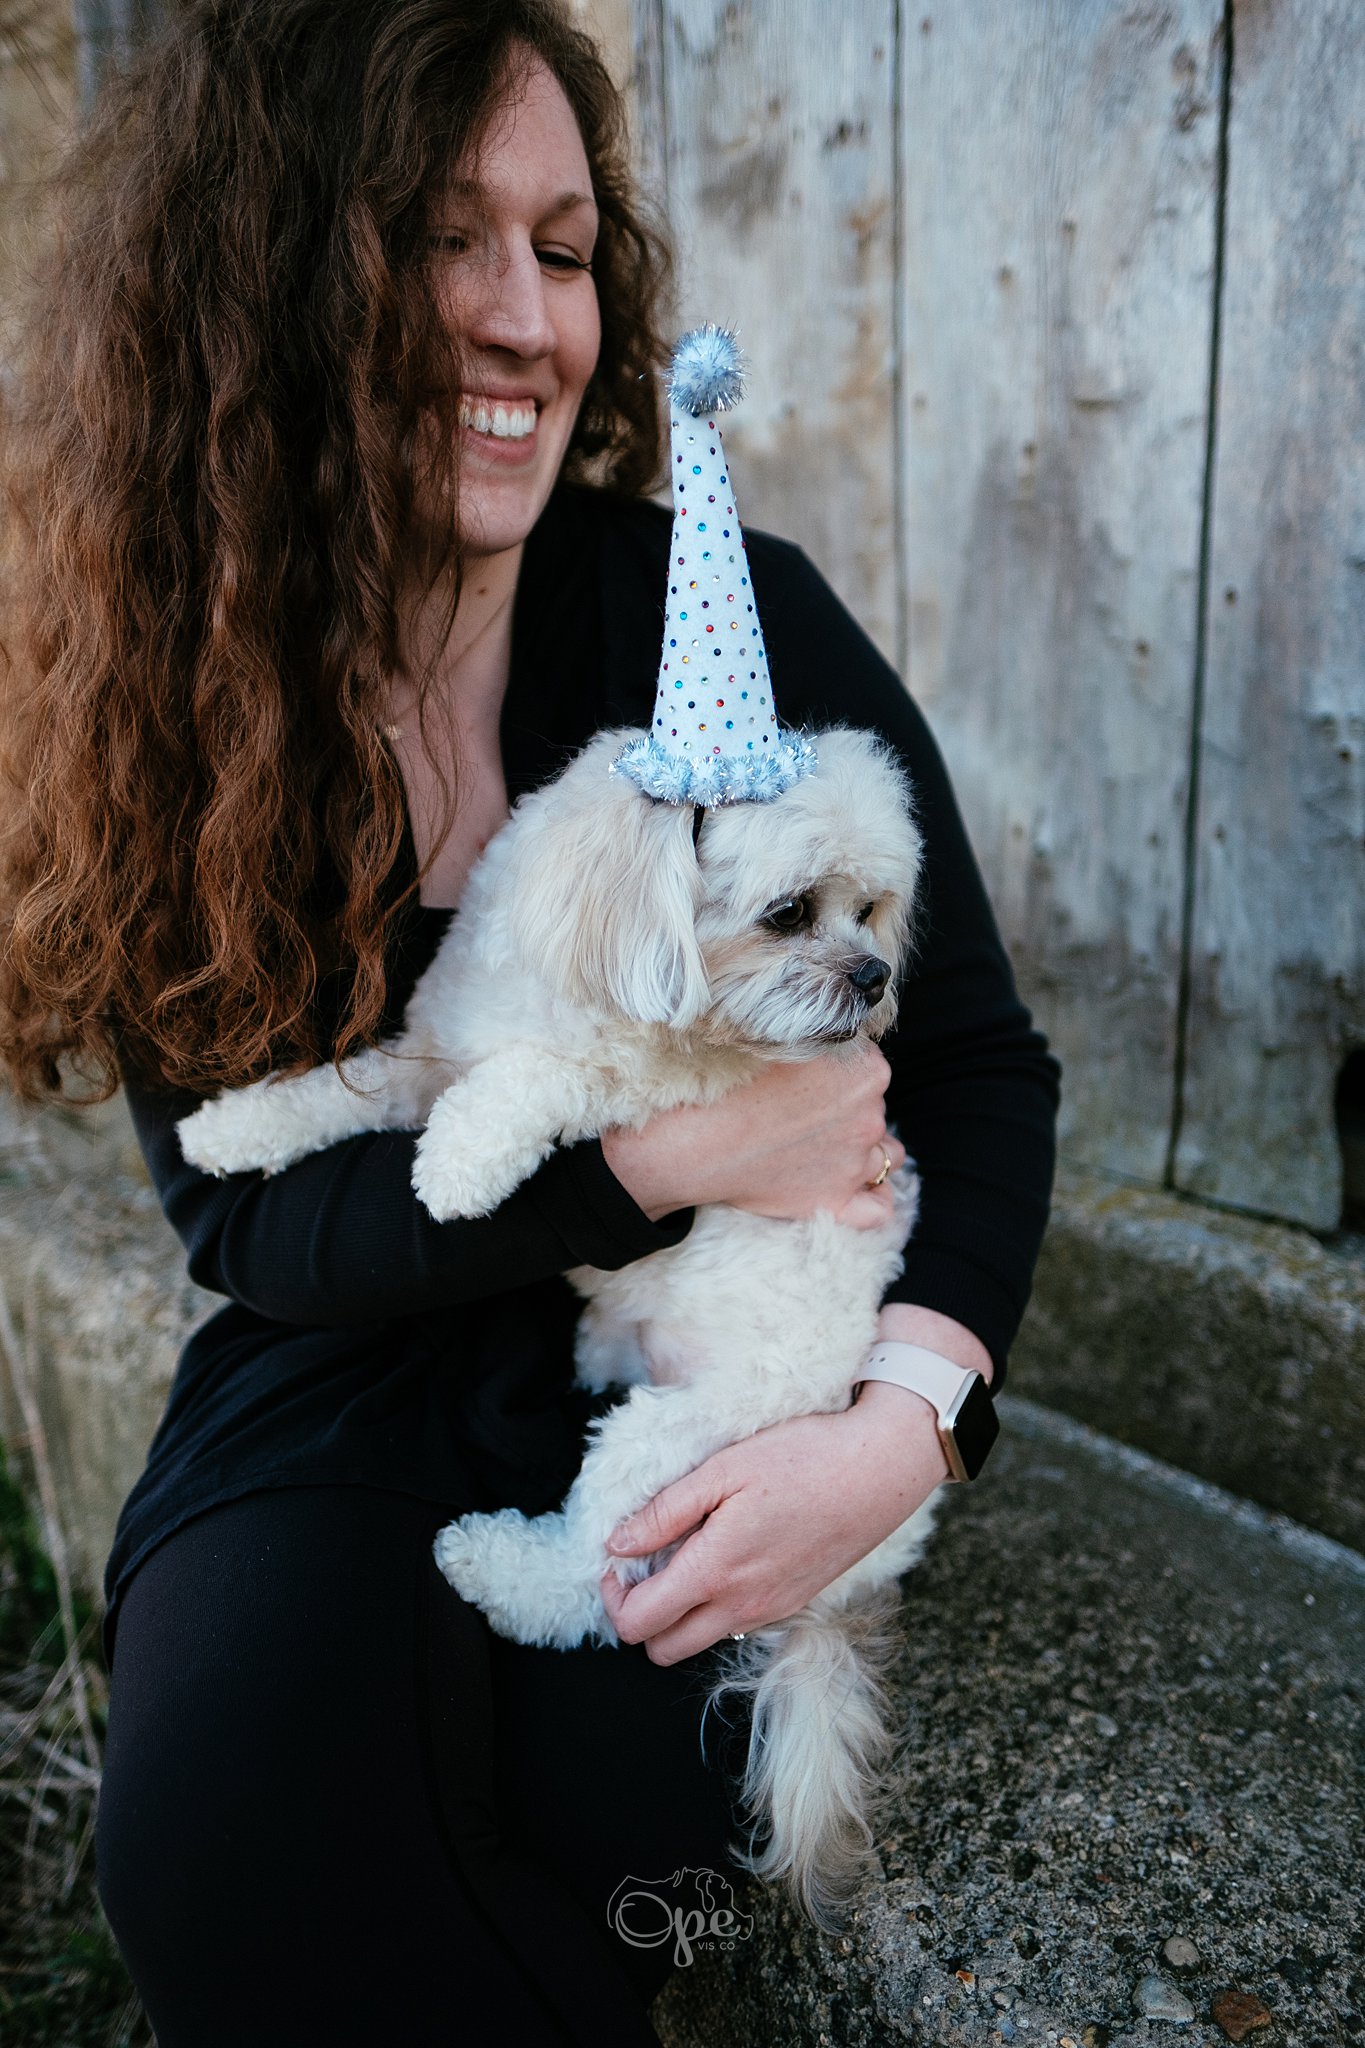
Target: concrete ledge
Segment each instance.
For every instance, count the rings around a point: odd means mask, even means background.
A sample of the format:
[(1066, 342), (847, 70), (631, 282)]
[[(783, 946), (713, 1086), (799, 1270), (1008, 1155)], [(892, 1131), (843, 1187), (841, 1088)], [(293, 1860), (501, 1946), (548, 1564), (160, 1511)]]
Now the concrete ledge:
[(195, 1323), (220, 1303), (185, 1278), (182, 1250), (156, 1204), (121, 1101), (87, 1113), (25, 1113), (0, 1097), (0, 1287), (17, 1340), (18, 1359), (0, 1350), (0, 1434), (11, 1447), (28, 1441), (26, 1407), (39, 1415), (74, 1578), (87, 1593), (97, 1593), (121, 1504), (142, 1470), (184, 1339)]
[(1344, 1236), (1326, 1244), (1305, 1231), (1209, 1209), (1198, 1204), (1067, 1169), (1059, 1177), (1052, 1223), (1037, 1274), (1035, 1293), (1011, 1363), (1010, 1386), (1019, 1392), (1365, 1551), (1365, 1238)]
[[(1003, 1397), (1005, 1433), (981, 1483), (954, 1491), (928, 1559), (906, 1582), (906, 1648), (891, 1689), (903, 1745), (894, 1817), (881, 1845), (884, 1870), (846, 1934), (830, 1940), (793, 1918), (770, 1892), (740, 1887), (753, 1930), (727, 1952), (698, 1950), (655, 2008), (666, 2048), (875, 2048), (901, 2041), (939, 2048), (1168, 2048), (1224, 2048), (1229, 1993), (1271, 2017), (1271, 2048), (1321, 2048), (1365, 2034), (1365, 1904), (1356, 1877), (1365, 1856), (1365, 1825), (1353, 1789), (1365, 1685), (1365, 1561), (1322, 1538), (1083, 1428), (1013, 1393)], [(1068, 1177), (1015, 1378), (1133, 1438), (1156, 1431), (1177, 1456), (1282, 1507), (1288, 1494), (1344, 1528), (1362, 1375), (1359, 1265), (1311, 1238)], [(78, 1578), (95, 1588), (119, 1503), (139, 1472), (183, 1335), (214, 1301), (191, 1287), (116, 1110), (99, 1124), (10, 1113), (0, 1132), (0, 1273), (25, 1383), (38, 1403)], [(11, 1441), (25, 1426), (0, 1360), (0, 1426)], [(1256, 1447), (1282, 1441), (1266, 1475)]]
[(1365, 1560), (1007, 1394), (1000, 1446), (976, 1487), (954, 1489), (927, 1558), (905, 1581), (907, 1645), (892, 1687), (904, 1743), (895, 1823), (882, 1844), (883, 1872), (844, 1936), (823, 1937), (755, 1886), (740, 1894), (754, 1931), (728, 1950), (701, 1951), (677, 1973), (653, 2011), (665, 2048), (883, 2048), (901, 2042), (933, 2048), (1226, 2048), (1230, 1993), (1269, 2018), (1247, 2039), (1276, 2048), (1328, 2048), (1365, 2030), (1365, 1897), (1357, 1881), (1365, 1851), (1365, 1815), (1355, 1794), (1365, 1688)]

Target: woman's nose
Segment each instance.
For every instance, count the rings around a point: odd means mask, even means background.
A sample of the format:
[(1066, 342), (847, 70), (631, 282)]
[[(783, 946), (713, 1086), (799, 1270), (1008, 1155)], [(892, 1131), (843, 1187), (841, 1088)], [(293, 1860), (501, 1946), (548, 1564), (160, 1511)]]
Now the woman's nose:
[(545, 276), (533, 246), (506, 250), (486, 264), (465, 310), (468, 339), (477, 347), (508, 350), (525, 359), (537, 359), (553, 352), (557, 337), (548, 306)]

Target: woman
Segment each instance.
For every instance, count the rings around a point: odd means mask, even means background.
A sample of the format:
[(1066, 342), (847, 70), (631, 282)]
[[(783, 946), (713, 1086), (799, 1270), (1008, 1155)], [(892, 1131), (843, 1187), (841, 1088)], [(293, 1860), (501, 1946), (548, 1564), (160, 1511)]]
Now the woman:
[(894, 1528), (946, 1473), (931, 1409), (902, 1387), (870, 1383), (848, 1413), (791, 1422), (725, 1452), (649, 1504), (625, 1539), (640, 1550), (687, 1537), (666, 1571), (611, 1602), (624, 1647), (554, 1654), (502, 1643), (438, 1578), (429, 1543), (452, 1514), (506, 1504), (542, 1512), (572, 1481), (589, 1406), (569, 1388), (575, 1263), (617, 1266), (681, 1239), (699, 1202), (876, 1220), (890, 1115), (921, 1161), (924, 1218), (880, 1329), (1000, 1378), (1046, 1213), (1056, 1072), (1016, 996), (933, 743), (894, 678), (795, 549), (751, 535), (756, 590), (790, 721), (880, 725), (914, 774), (929, 856), (926, 936), (889, 1053), (780, 1068), (719, 1104), (559, 1151), (489, 1219), (437, 1226), (411, 1195), (412, 1137), (385, 1133), (342, 1144), (272, 1179), (207, 1180), (180, 1158), (174, 1121), (211, 1089), (352, 1051), (392, 1029), (480, 850), (514, 801), (605, 722), (645, 724), (653, 695), (668, 518), (642, 500), (662, 464), (652, 371), (665, 262), (629, 191), (616, 98), (592, 48), (546, 0), (197, 0), (101, 109), (69, 190), (65, 247), (42, 312), (26, 430), (28, 636), (6, 695), (10, 763), (20, 796), (7, 850), (4, 1049), (17, 1086), (41, 1094), (73, 1070), (124, 1079), (150, 1169), (197, 1279), (230, 1301), (187, 1345), (145, 1473), (125, 1507), (107, 1577), (111, 1712), (98, 1838), (101, 1897), (162, 2045), (654, 2040), (646, 2012), (672, 1961), (608, 1925), (622, 1880), (730, 1866), (726, 1760), (700, 1754), (701, 1652), (796, 1607)]

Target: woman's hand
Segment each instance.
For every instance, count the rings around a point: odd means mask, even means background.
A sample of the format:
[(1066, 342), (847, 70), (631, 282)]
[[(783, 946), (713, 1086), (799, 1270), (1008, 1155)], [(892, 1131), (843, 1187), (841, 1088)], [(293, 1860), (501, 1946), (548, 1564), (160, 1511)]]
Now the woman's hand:
[[(663, 1571), (627, 1591), (610, 1570), (601, 1581), (604, 1607), (623, 1642), (647, 1642), (651, 1660), (665, 1665), (698, 1653), (733, 1632), (746, 1631), (790, 1616), (899, 1526), (949, 1474), (932, 1405), (899, 1385), (866, 1381), (854, 1406), (843, 1413), (790, 1419), (727, 1448), (657, 1495), (623, 1525), (610, 1545), (614, 1556), (644, 1555), (687, 1537)], [(992, 1381), (994, 1365), (981, 1339), (954, 1319), (915, 1304), (889, 1303), (879, 1313), (877, 1340), (919, 1343)]]
[(611, 1570), (600, 1581), (604, 1607), (623, 1642), (646, 1642), (650, 1660), (665, 1666), (699, 1653), (733, 1632), (745, 1632), (790, 1616), (897, 1528), (949, 1474), (932, 1407), (917, 1395), (884, 1383), (868, 1382), (851, 1410), (784, 1421), (720, 1452), (658, 1495), (627, 1521), (609, 1546), (615, 1556), (645, 1555), (684, 1537), (688, 1538), (661, 1572), (626, 1590)]
[(853, 1227), (875, 1227), (888, 1217), (892, 1198), (889, 1186), (872, 1187), (888, 1158), (893, 1170), (905, 1160), (904, 1148), (886, 1131), (884, 1094), (891, 1072), (882, 1054), (864, 1039), (805, 1062), (776, 1062), (714, 1104), (681, 1107), (655, 1116), (639, 1131), (616, 1129), (602, 1135), (606, 1162), (642, 1210), (655, 1219), (683, 1207), (720, 1203), (777, 1218), (798, 1219), (824, 1209)]

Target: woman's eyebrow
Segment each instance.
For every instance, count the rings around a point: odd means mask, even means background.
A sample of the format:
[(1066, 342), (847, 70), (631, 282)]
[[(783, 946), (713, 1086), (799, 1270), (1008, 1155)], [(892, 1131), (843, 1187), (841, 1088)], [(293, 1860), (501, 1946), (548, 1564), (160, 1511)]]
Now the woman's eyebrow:
[[(597, 211), (596, 201), (592, 195), (575, 189), (569, 189), (556, 196), (544, 209), (542, 218), (552, 218), (574, 210), (585, 209)], [(451, 182), (446, 189), (446, 197), (456, 199), (483, 199), (487, 197), (486, 189), (476, 180), (461, 179)]]

